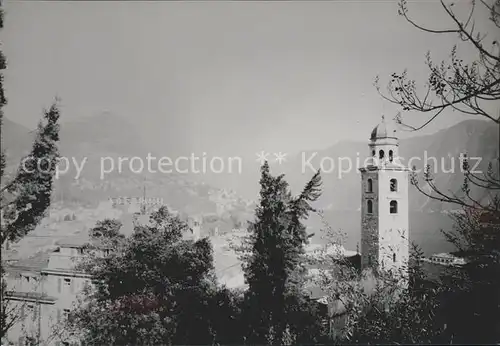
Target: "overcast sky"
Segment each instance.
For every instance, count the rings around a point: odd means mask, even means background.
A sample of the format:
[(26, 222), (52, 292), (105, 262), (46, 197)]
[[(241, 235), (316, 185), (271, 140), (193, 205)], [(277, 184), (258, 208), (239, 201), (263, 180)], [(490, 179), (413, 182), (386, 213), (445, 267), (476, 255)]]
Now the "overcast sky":
[[(198, 152), (205, 151), (217, 154), (234, 154), (267, 150), (297, 151), (301, 149), (323, 148), (345, 139), (366, 140), (383, 113), (391, 118), (397, 109), (383, 102), (371, 84), (378, 73), (385, 83), (390, 74), (408, 68), (411, 75), (423, 80), (425, 76), (425, 54), (428, 49), (439, 58), (445, 57), (457, 39), (454, 35), (436, 36), (420, 32), (397, 15), (397, 3), (392, 1), (252, 2), (127, 2), (65, 2), (11, 1), (6, 4), (6, 22), (2, 40), (7, 58), (6, 91), (9, 103), (5, 111), (7, 117), (33, 128), (41, 115), (41, 107), (48, 107), (56, 94), (62, 99), (64, 120), (69, 120), (98, 114), (107, 110), (137, 124), (138, 131), (154, 145)], [(437, 26), (446, 26), (445, 17), (437, 1), (410, 2), (410, 9), (417, 20)], [(439, 118), (426, 132), (432, 132), (465, 118), (453, 114)]]

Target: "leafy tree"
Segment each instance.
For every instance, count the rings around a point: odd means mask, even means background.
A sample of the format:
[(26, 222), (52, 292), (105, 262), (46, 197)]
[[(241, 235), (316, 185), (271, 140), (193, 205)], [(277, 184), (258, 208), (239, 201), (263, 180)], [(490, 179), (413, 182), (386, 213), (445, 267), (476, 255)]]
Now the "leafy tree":
[[(479, 31), (481, 25), (485, 28), (489, 26), (494, 30), (500, 29), (500, 0), (490, 0), (471, 1), (469, 14), (463, 18), (454, 10), (454, 2), (447, 3), (440, 1), (443, 10), (450, 20), (452, 27), (438, 28), (424, 27), (411, 18), (407, 0), (401, 0), (399, 4), (399, 13), (412, 25), (418, 29), (428, 33), (440, 35), (457, 35), (459, 39), (474, 48), (478, 56), (474, 61), (468, 62), (461, 58), (457, 46), (453, 47), (449, 60), (436, 63), (432, 60), (431, 52), (427, 53), (426, 63), (429, 69), (429, 74), (426, 82), (420, 90), (417, 81), (410, 78), (407, 71), (392, 74), (387, 86), (387, 94), (382, 94), (377, 76), (375, 85), (384, 99), (401, 107), (404, 112), (420, 113), (425, 119), (419, 126), (410, 126), (399, 113), (396, 119), (404, 128), (413, 131), (422, 129), (447, 110), (487, 119), (498, 128), (500, 141), (500, 109), (497, 108), (500, 100), (500, 44), (497, 39)], [(500, 189), (500, 142), (499, 143), (497, 168), (491, 163), (487, 173), (481, 174), (473, 173), (465, 160), (464, 170), (465, 174), (461, 195), (452, 194), (439, 188), (429, 173), (429, 166), (424, 177), (425, 186), (429, 187), (430, 191), (424, 189), (418, 179), (412, 179), (413, 185), (423, 194), (431, 198), (472, 208), (489, 210), (493, 206), (488, 198), (479, 199), (473, 193), (472, 186), (497, 193)], [(484, 17), (489, 14), (489, 21)]]
[[(8, 176), (6, 170), (6, 156), (4, 152), (0, 152), (0, 180), (2, 184), (0, 188), (0, 239), (3, 248), (7, 241), (16, 241), (23, 237), (34, 229), (44, 216), (46, 211), (49, 206), (55, 169), (59, 156), (57, 145), (59, 138), (59, 110), (56, 103), (49, 110), (45, 111), (43, 119), (38, 125), (37, 133), (30, 154), (21, 163), (16, 174), (12, 177)], [(19, 311), (11, 307), (7, 298), (8, 291), (4, 276), (3, 262), (0, 271), (2, 281), (1, 285), (0, 338), (4, 338), (9, 328), (20, 319)], [(0, 50), (0, 135), (2, 134), (3, 116), (3, 108), (7, 102), (3, 88), (4, 76), (2, 71), (7, 67), (5, 55)], [(3, 29), (3, 9), (0, 7), (0, 29)]]
[[(103, 258), (94, 258), (86, 266), (87, 272), (92, 275), (95, 285), (93, 289), (88, 290), (80, 308), (73, 312), (70, 327), (79, 332), (86, 344), (95, 345), (108, 344), (112, 345), (195, 344), (212, 344), (220, 340), (229, 343), (237, 330), (234, 326), (238, 311), (237, 298), (227, 291), (216, 286), (213, 270), (213, 257), (211, 244), (207, 238), (195, 242), (182, 239), (182, 235), (189, 230), (188, 225), (170, 213), (165, 206), (150, 216), (150, 225), (136, 226), (132, 236), (125, 239), (121, 249)], [(107, 225), (116, 224), (108, 221)]]
[[(256, 221), (250, 223), (249, 228), (250, 233), (241, 251), (247, 251), (242, 253), (243, 267), (246, 281), (249, 287), (245, 297), (245, 312), (249, 328), (247, 340), (252, 343), (265, 343), (274, 344), (293, 343), (304, 337), (303, 332), (306, 328), (304, 322), (317, 323), (317, 318), (310, 318), (300, 324), (292, 320), (293, 310), (303, 312), (298, 306), (304, 307), (306, 298), (302, 292), (304, 280), (305, 270), (301, 265), (304, 252), (304, 245), (308, 240), (305, 226), (300, 222), (314, 209), (309, 205), (320, 196), (321, 177), (317, 172), (298, 197), (292, 197), (283, 175), (272, 177), (267, 162), (261, 167), (260, 192), (260, 203), (256, 209)], [(311, 338), (301, 342), (311, 342), (315, 340)]]
[(124, 238), (124, 235), (119, 232), (123, 224), (119, 220), (115, 219), (106, 219), (97, 222), (96, 226), (89, 231), (89, 235), (93, 238), (110, 238), (110, 239), (115, 237)]
[(385, 270), (373, 264), (372, 268), (360, 271), (359, 255), (346, 258), (343, 246), (346, 235), (334, 229), (323, 219), (324, 227), (322, 231), (326, 240), (326, 246), (313, 256), (309, 256), (308, 261), (319, 270), (310, 280), (319, 286), (326, 295), (325, 300), (330, 308), (330, 324), (329, 343), (342, 344), (397, 344), (432, 343), (441, 342), (444, 324), (440, 311), (441, 303), (441, 287), (429, 276), (422, 260), (423, 254), (417, 245), (412, 245), (408, 265), (395, 269)]
[(440, 308), (440, 295), (439, 286), (434, 282), (428, 279), (418, 259), (423, 255), (417, 247), (411, 256), (412, 264), (409, 269), (410, 279), (407, 287), (401, 287), (397, 281), (393, 280), (393, 273), (383, 272), (377, 272), (375, 288), (370, 292), (362, 291), (357, 294), (357, 304), (350, 304), (353, 309), (349, 312), (347, 329), (340, 343), (345, 344), (351, 343), (358, 344), (418, 344), (441, 343), (444, 324), (439, 314)]
[[(499, 195), (500, 187), (500, 141), (496, 166), (491, 162), (486, 173), (479, 174), (473, 173), (467, 159), (463, 160), (464, 181), (460, 193), (456, 194), (441, 190), (436, 184), (428, 166), (424, 175), (424, 183), (431, 191), (426, 190), (416, 176), (412, 176), (412, 184), (423, 194), (430, 198), (457, 205), (463, 209), (455, 218), (455, 226), (453, 232), (444, 232), (450, 242), (455, 245), (460, 254), (468, 257), (469, 263), (461, 270), (453, 270), (442, 277), (439, 314), (447, 327), (440, 342), (477, 343), (496, 343), (500, 342), (498, 315), (499, 315), (498, 276), (500, 265), (499, 257), (500, 245), (498, 241), (498, 222), (500, 211)], [(479, 31), (481, 26), (486, 29), (487, 25), (497, 31), (500, 26), (500, 1), (483, 0), (470, 2), (470, 12), (462, 18), (454, 3), (446, 3), (441, 0), (441, 7), (450, 20), (451, 27), (431, 28), (418, 24), (410, 15), (407, 0), (400, 0), (399, 14), (418, 29), (431, 34), (444, 35), (457, 35), (460, 40), (474, 49), (477, 54), (475, 61), (466, 61), (459, 55), (459, 47), (453, 47), (448, 61), (434, 63), (430, 51), (427, 55), (428, 77), (422, 89), (416, 81), (410, 78), (407, 72), (393, 74), (389, 81), (386, 94), (381, 94), (385, 100), (401, 106), (403, 112), (419, 113), (425, 120), (418, 126), (409, 126), (399, 113), (396, 119), (405, 129), (416, 131), (428, 125), (444, 111), (449, 110), (489, 120), (500, 131), (500, 112), (495, 114), (500, 98), (500, 48), (498, 40)], [(377, 77), (376, 87), (380, 91)], [(485, 15), (490, 15), (486, 21)]]
[[(463, 212), (454, 215), (455, 223), (453, 230), (445, 233), (448, 239), (458, 249), (457, 254), (466, 258), (467, 262), (460, 270), (447, 270), (443, 276), (444, 287), (448, 288), (445, 303), (443, 308), (446, 316), (447, 330), (447, 340), (451, 340), (456, 343), (481, 343), (488, 344), (500, 342), (500, 218), (498, 213), (464, 207)], [(498, 208), (499, 199), (495, 199), (492, 203), (498, 204), (494, 208)]]

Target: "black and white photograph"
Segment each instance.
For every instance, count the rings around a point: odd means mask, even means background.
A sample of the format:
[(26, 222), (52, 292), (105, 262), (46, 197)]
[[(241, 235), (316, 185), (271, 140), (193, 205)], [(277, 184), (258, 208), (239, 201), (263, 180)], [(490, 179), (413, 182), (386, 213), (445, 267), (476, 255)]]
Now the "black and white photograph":
[(0, 0), (0, 214), (1, 254), (0, 346), (271, 345), (352, 345), (465, 344), (500, 345), (500, 0), (198, 0), (115, 1), (39, 0)]

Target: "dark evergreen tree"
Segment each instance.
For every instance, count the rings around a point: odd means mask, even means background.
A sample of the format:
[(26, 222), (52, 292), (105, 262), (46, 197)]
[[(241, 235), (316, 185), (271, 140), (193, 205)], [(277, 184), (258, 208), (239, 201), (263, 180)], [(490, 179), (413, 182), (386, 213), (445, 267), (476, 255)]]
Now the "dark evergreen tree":
[(47, 209), (50, 205), (55, 170), (59, 159), (57, 144), (59, 140), (59, 110), (55, 104), (49, 110), (45, 112), (44, 119), (39, 123), (36, 137), (30, 154), (22, 160), (16, 175), (12, 180), (2, 187), (1, 202), (1, 209), (3, 213), (1, 235), (2, 244), (6, 241), (16, 241), (23, 237), (35, 228), (44, 216)]
[[(246, 242), (247, 252), (243, 257), (245, 278), (249, 287), (246, 295), (245, 312), (249, 327), (248, 336), (248, 341), (252, 343), (282, 344), (295, 342), (298, 335), (304, 330), (305, 326), (293, 324), (292, 313), (301, 303), (306, 298), (303, 293), (302, 286), (305, 270), (301, 264), (304, 247), (308, 240), (306, 229), (302, 222), (312, 209), (309, 203), (315, 201), (320, 195), (321, 177), (317, 172), (298, 197), (292, 197), (283, 175), (272, 177), (267, 162), (261, 167), (260, 192), (260, 203), (256, 209), (256, 222), (251, 222), (249, 227), (250, 235)], [(306, 340), (310, 342), (315, 340)]]
[[(7, 241), (17, 241), (35, 228), (44, 216), (46, 211), (50, 204), (50, 199), (54, 174), (59, 155), (57, 145), (59, 138), (59, 111), (55, 103), (44, 115), (43, 120), (39, 123), (35, 140), (27, 160), (22, 160), (16, 175), (7, 178), (6, 169), (6, 159), (4, 148), (1, 148), (0, 157), (0, 224), (0, 240), (3, 247)], [(2, 278), (1, 288), (0, 331), (0, 339), (4, 337), (9, 329), (21, 319), (20, 312), (5, 298), (8, 293), (4, 277), (3, 262), (0, 271)], [(7, 102), (4, 91), (4, 78), (3, 71), (7, 66), (5, 57), (0, 49), (0, 137), (3, 133), (3, 108)], [(0, 29), (3, 29), (3, 9), (0, 2)]]

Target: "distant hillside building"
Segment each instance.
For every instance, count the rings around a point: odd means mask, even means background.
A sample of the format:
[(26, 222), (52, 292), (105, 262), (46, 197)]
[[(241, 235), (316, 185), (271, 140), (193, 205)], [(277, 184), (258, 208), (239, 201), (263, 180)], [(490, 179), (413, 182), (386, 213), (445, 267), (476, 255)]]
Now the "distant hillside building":
[(464, 265), (467, 263), (466, 259), (462, 257), (456, 256), (450, 253), (439, 253), (433, 255), (429, 258), (424, 258), (423, 260), (430, 263), (442, 265), (447, 266), (455, 266), (459, 267)]
[[(8, 289), (8, 298), (15, 310), (21, 318), (19, 322), (9, 329), (7, 337), (8, 344), (19, 345), (25, 345), (28, 337), (37, 344), (50, 345), (79, 345), (74, 337), (59, 329), (84, 287), (91, 284), (91, 279), (89, 275), (75, 269), (75, 264), (85, 256), (88, 251), (96, 251), (98, 256), (104, 256), (110, 252), (99, 243), (84, 236), (70, 238), (57, 242), (57, 249), (50, 253), (40, 254), (34, 258), (14, 263), (6, 266)], [(88, 249), (87, 244), (94, 245), (92, 250)]]

